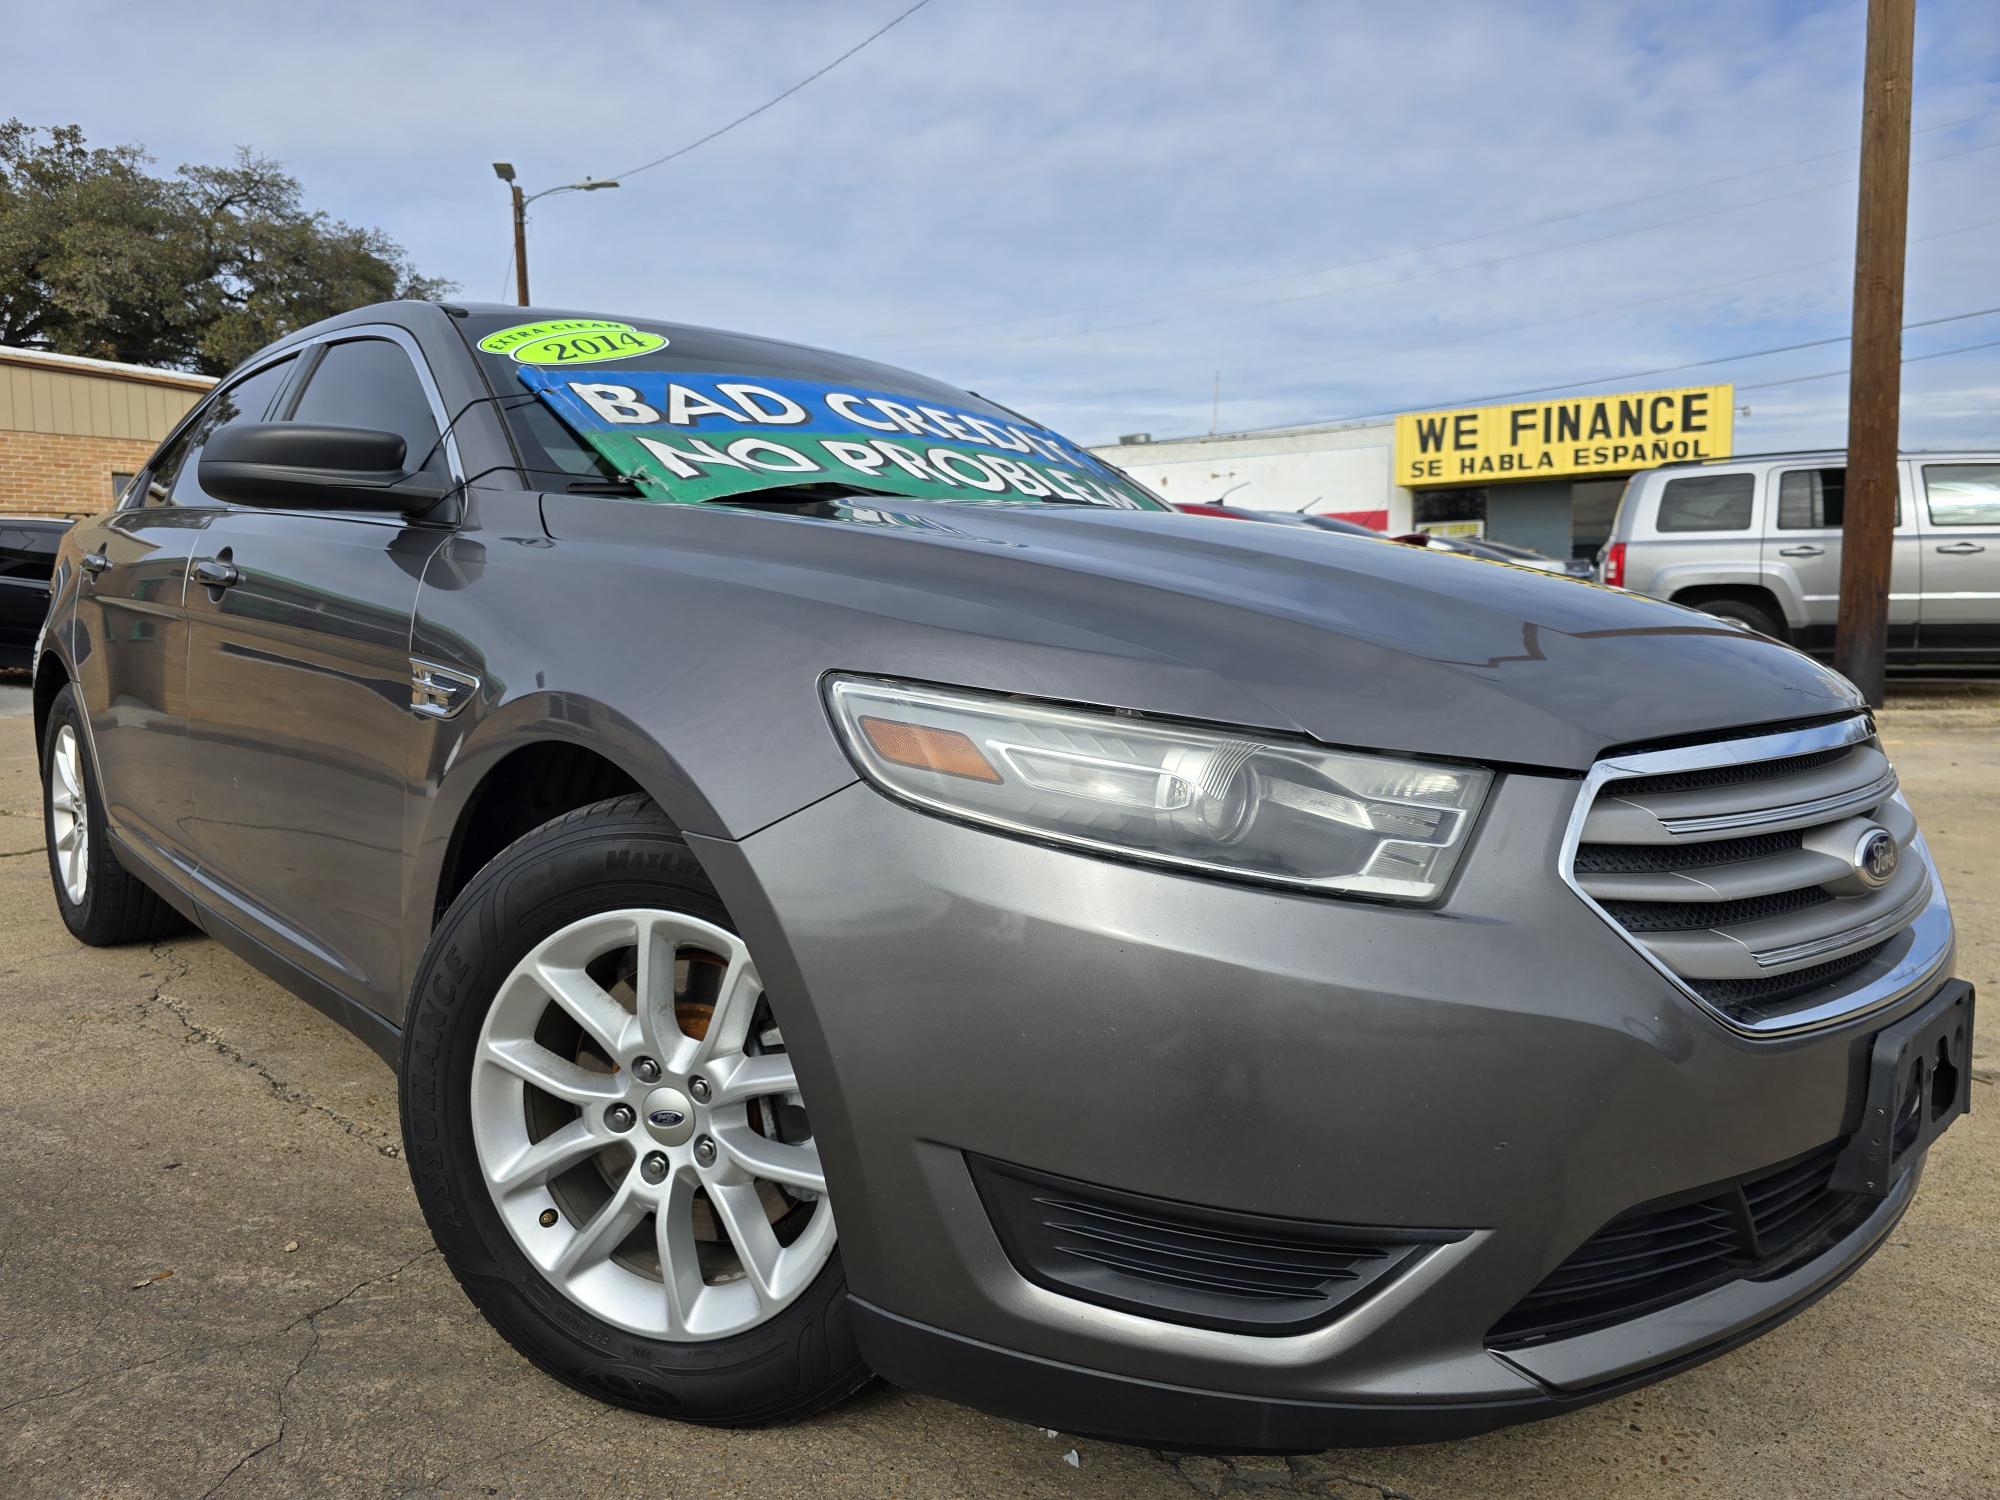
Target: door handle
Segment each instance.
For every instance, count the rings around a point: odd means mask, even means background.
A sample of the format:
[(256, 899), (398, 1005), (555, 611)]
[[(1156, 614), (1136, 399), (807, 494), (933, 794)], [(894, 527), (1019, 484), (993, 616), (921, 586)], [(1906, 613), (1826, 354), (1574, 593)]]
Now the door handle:
[(224, 589), (236, 583), (240, 577), (238, 571), (232, 564), (212, 559), (204, 559), (193, 564), (193, 572), (196, 579), (205, 586), (212, 589)]
[(1779, 555), (1787, 557), (1804, 557), (1819, 556), (1824, 554), (1824, 548), (1817, 545), (1800, 545), (1779, 549)]
[(1968, 541), (1962, 541), (1951, 544), (1939, 546), (1935, 549), (1939, 554), (1966, 555), (1981, 553), (1986, 550), (1983, 545)]
[(93, 575), (103, 572), (110, 566), (110, 561), (107, 555), (100, 552), (86, 552), (80, 557), (80, 562), (85, 571)]

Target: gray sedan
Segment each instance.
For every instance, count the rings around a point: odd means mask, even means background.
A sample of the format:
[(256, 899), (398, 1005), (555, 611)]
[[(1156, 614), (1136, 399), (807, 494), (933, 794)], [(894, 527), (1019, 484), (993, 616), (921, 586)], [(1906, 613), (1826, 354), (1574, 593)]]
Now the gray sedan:
[(1567, 1410), (1725, 1352), (1831, 1290), (1879, 1245), (1913, 1198), (1929, 1144), (1966, 1108), (1971, 1010), (1941, 884), (1864, 705), (1841, 677), (1775, 642), (1677, 606), (1354, 537), (1181, 515), (1065, 437), (992, 401), (904, 371), (772, 340), (592, 313), (401, 303), (363, 309), (281, 339), (220, 384), (165, 441), (119, 506), (64, 537), (33, 681), (54, 900), (82, 943), (139, 942), (191, 922), (363, 1036), (397, 1068), (413, 1189), (465, 1293), (527, 1359), (600, 1400), (694, 1421), (754, 1426), (819, 1412), (876, 1375), (1041, 1424), (1153, 1443), (1279, 1450), (1435, 1438)]

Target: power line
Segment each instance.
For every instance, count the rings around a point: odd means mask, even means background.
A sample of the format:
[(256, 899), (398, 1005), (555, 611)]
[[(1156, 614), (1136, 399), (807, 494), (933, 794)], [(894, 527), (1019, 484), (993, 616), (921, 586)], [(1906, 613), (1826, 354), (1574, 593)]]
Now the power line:
[[(1570, 382), (1443, 402), (1424, 403), (1422, 409), (1449, 409), (1505, 403), (1527, 397), (1575, 390), (1587, 386), (1638, 379), (1849, 342), (1851, 335), (1844, 335), (1749, 351), (1646, 370), (1599, 375)], [(1274, 432), (1294, 432), (1313, 428), (1338, 426), (1405, 414), (1418, 408), (1404, 406), (1392, 410), (1371, 412), (1311, 423), (1272, 428), (1248, 429), (1231, 437)], [(1904, 332), (2000, 314), (1999, 306), (1903, 324)]]
[[(1630, 301), (1612, 304), (1419, 344), (1383, 350), (1370, 350), (1329, 360), (1315, 360), (1299, 365), (1260, 367), (1261, 376), (1286, 375), (1366, 361), (1374, 363), (1396, 360), (1411, 354), (1597, 317), (1731, 288), (1782, 275), (1800, 273), (1838, 265), (1851, 265), (1851, 256), (1835, 256), (1816, 261), (1785, 266), (1719, 282), (1676, 290)], [(1093, 403), (1150, 396), (1175, 396), (1183, 393), (1184, 386), (1156, 387), (1090, 393)], [(1911, 239), (1911, 245), (1924, 244), (2000, 225), (2000, 219), (1990, 219)]]
[[(1527, 249), (1455, 265), (1421, 270), (1375, 282), (1297, 293), (1285, 296), (1166, 315), (1155, 318), (1046, 333), (1014, 335), (988, 341), (993, 344), (1058, 341), (1230, 315), (1311, 300), (1353, 295), (1466, 271), (1487, 268), (1633, 236), (1746, 209), (1756, 208), (1851, 184), (1856, 179), (1847, 177), (1756, 199), (1563, 242), (1557, 245)], [(1918, 166), (2000, 148), (2000, 140), (1937, 155), (1919, 162)], [(892, 341), (886, 346), (892, 349), (913, 347)]]
[[(1843, 376), (1851, 373), (1848, 368), (1777, 380), (1736, 385), (1737, 391), (1756, 390)], [(2000, 347), (2000, 339), (1923, 354), (1903, 357), (1901, 363), (1905, 365), (1979, 350)]]
[[(1034, 314), (883, 335), (858, 335), (891, 339), (890, 347), (903, 347), (898, 338), (914, 339), (1059, 318), (1088, 316), (1101, 311), (1248, 289), (1290, 280), (1299, 280), (1465, 245), (1485, 239), (1528, 230), (1720, 186), (1790, 168), (1854, 154), (1854, 148), (1842, 148), (1700, 182), (1527, 221), (1427, 244), (1307, 269), (1104, 302), (1052, 313)], [(1925, 126), (1912, 134), (1928, 134), (1990, 119), (2000, 111), (1987, 111)], [(1749, 200), (1753, 204), (1775, 199)], [(1033, 337), (1061, 337), (1047, 334)], [(1492, 262), (1473, 262), (1474, 266)]]
[[(1449, 407), (1495, 404), (1524, 397), (1568, 390), (1581, 386), (1644, 378), (1831, 345), (1850, 341), (1851, 335), (1841, 335), (1783, 346), (1778, 346), (1639, 371), (1600, 376), (1568, 383), (1526, 389), (1468, 400), (1445, 403)], [(1903, 332), (1999, 314), (2000, 306), (1902, 324)]]
[(930, 0), (917, 1), (885, 24), (814, 72), (737, 118), (689, 143), (647, 163), (610, 175), (616, 180), (622, 181), (683, 156), (731, 131), (805, 88), (865, 48), (928, 4)]

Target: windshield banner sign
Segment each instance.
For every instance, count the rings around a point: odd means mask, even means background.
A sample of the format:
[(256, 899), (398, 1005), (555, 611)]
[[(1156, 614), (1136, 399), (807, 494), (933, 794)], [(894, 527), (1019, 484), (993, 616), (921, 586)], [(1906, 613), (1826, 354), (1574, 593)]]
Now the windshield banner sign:
[(696, 372), (617, 371), (616, 378), (586, 379), (575, 373), (524, 365), (517, 374), (564, 421), (649, 499), (697, 503), (770, 488), (820, 484), (920, 498), (1040, 500), (1153, 510), (1159, 504), (1102, 461), (1045, 427), (883, 391), (797, 379)]

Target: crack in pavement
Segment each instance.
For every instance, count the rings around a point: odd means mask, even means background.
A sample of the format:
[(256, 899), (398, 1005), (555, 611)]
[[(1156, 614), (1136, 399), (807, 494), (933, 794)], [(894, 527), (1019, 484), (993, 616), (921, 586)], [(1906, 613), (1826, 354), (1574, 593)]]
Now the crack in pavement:
[(160, 979), (150, 994), (136, 1005), (142, 1016), (156, 1006), (164, 1008), (179, 1022), (190, 1040), (207, 1044), (217, 1054), (254, 1072), (280, 1099), (313, 1110), (387, 1159), (401, 1159), (400, 1139), (384, 1144), (375, 1128), (343, 1114), (320, 1101), (310, 1090), (277, 1077), (268, 1067), (195, 1019), (188, 1005), (165, 992), (169, 984), (188, 975), (191, 969), (186, 959), (165, 949), (158, 939), (152, 945), (153, 954), (164, 963), (177, 966), (174, 972)]
[(391, 1268), (359, 1280), (339, 1296), (295, 1318), (274, 1334), (266, 1334), (265, 1338), (282, 1338), (300, 1326), (310, 1330), (312, 1338), (278, 1391), (278, 1430), (223, 1471), (222, 1477), (202, 1491), (202, 1500), (209, 1500), (245, 1466), (284, 1442), (284, 1429), (292, 1417), (286, 1400), (314, 1355), (320, 1353), (320, 1318), (369, 1286), (395, 1278), (426, 1256), (439, 1254), (435, 1245)]
[(17, 1399), (0, 1406), (0, 1413), (73, 1395), (101, 1382), (171, 1362), (191, 1363), (215, 1354), (247, 1349), (288, 1334), (340, 1305), (367, 1287), (381, 1281), (394, 1278), (419, 1261), (438, 1253), (436, 1246), (432, 1245), (388, 1269), (365, 1278), (338, 1296), (273, 1330), (228, 1343), (195, 1346), (172, 1350), (145, 1360), (95, 1371), (70, 1386)]
[(320, 1336), (316, 1323), (310, 1326), (311, 1337), (308, 1346), (280, 1387), (278, 1392), (279, 1412), (277, 1430), (271, 1438), (255, 1447), (234, 1462), (213, 1485), (203, 1492), (201, 1500), (210, 1500), (248, 1464), (283, 1441), (289, 1416), (286, 1403), (291, 1387), (320, 1346)]
[[(559, 1423), (529, 1440), (452, 1466), (434, 1477), (426, 1474), (423, 1479), (405, 1487), (400, 1493), (409, 1496), (441, 1493), (459, 1475), (466, 1475), (469, 1482), (478, 1482), (474, 1477), (477, 1472), (522, 1456), (546, 1445), (560, 1435), (569, 1424)], [(497, 1492), (492, 1486), (484, 1486), (489, 1494)]]
[(1337, 1470), (1327, 1459), (1314, 1455), (1279, 1457), (1227, 1457), (1197, 1454), (1174, 1454), (1159, 1450), (1148, 1450), (1192, 1490), (1207, 1497), (1253, 1493), (1351, 1497), (1356, 1489), (1374, 1500), (1416, 1500), (1409, 1493), (1375, 1480)]

